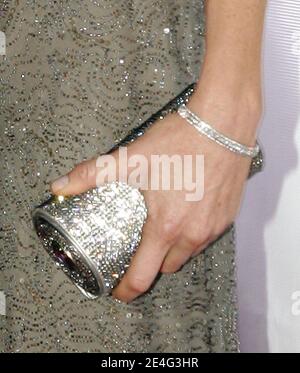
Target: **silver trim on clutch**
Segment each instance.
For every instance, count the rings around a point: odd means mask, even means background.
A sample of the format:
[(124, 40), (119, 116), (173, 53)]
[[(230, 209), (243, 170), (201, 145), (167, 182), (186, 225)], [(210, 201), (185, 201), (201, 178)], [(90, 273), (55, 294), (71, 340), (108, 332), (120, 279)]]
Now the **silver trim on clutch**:
[(86, 296), (92, 299), (109, 292), (117, 285), (124, 274), (140, 242), (142, 229), (147, 217), (147, 210), (143, 195), (135, 188), (125, 183), (113, 182), (104, 185), (77, 196), (65, 197), (53, 197), (34, 210), (32, 215), (35, 228), (45, 248), (50, 255), (82, 292)]

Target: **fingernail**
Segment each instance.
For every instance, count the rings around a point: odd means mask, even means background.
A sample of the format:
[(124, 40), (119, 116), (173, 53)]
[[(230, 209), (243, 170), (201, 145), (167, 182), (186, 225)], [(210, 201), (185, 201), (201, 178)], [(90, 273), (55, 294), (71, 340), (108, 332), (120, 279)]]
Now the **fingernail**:
[(66, 176), (61, 177), (57, 179), (53, 182), (51, 186), (54, 193), (58, 192), (64, 188), (69, 182), (69, 178), (66, 174)]

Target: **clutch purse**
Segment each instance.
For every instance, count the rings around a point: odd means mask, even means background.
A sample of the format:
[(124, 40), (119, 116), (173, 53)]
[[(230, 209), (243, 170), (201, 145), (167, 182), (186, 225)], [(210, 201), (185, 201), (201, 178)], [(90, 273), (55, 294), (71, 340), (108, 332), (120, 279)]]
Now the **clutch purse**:
[[(125, 183), (119, 182), (112, 182), (78, 195), (68, 197), (54, 196), (33, 210), (32, 216), (35, 229), (45, 249), (51, 257), (86, 297), (93, 299), (105, 294), (109, 294), (118, 283), (126, 271), (135, 252), (141, 240), (142, 230), (147, 217), (147, 209), (143, 196), (139, 190)], [(195, 88), (195, 83), (189, 86), (160, 110), (138, 127), (134, 129), (119, 143), (112, 148), (109, 153), (121, 146), (125, 146), (144, 134), (146, 130), (158, 120), (163, 118), (168, 114), (176, 111), (180, 105), (187, 103)], [(249, 177), (262, 169), (263, 160), (261, 150), (256, 157), (252, 158)]]

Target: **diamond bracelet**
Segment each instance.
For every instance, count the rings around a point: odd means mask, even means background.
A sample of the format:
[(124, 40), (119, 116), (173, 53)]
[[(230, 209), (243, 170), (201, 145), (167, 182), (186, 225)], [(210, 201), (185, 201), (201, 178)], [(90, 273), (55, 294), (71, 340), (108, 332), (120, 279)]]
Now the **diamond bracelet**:
[(185, 104), (183, 104), (177, 110), (178, 114), (194, 127), (202, 134), (206, 136), (220, 145), (226, 148), (231, 151), (239, 154), (243, 156), (247, 156), (253, 158), (257, 156), (260, 149), (258, 143), (253, 147), (249, 147), (236, 141), (231, 139), (217, 131), (210, 125), (202, 120), (195, 114), (187, 108)]

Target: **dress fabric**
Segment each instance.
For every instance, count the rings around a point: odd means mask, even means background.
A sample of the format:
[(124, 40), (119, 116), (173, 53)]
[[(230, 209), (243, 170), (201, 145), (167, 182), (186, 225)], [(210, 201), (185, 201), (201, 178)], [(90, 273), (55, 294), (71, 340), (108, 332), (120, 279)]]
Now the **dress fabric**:
[(23, 1), (12, 0), (1, 2), (0, 30), (6, 34), (6, 54), (0, 56), (0, 128), (1, 132), (0, 151), (1, 166), (0, 171), (0, 289), (6, 296), (6, 316), (0, 316), (0, 350), (7, 352), (237, 352), (234, 251), (234, 227), (232, 226), (200, 255), (190, 261), (177, 273), (160, 276), (150, 291), (129, 304), (122, 304), (110, 297), (105, 297), (94, 300), (85, 299), (77, 289), (46, 254), (34, 232), (30, 215), (32, 208), (45, 199), (50, 181), (67, 172), (77, 163), (108, 150), (133, 128), (141, 123), (198, 78), (205, 46), (204, 41), (205, 24), (203, 0), (29, 0)]

